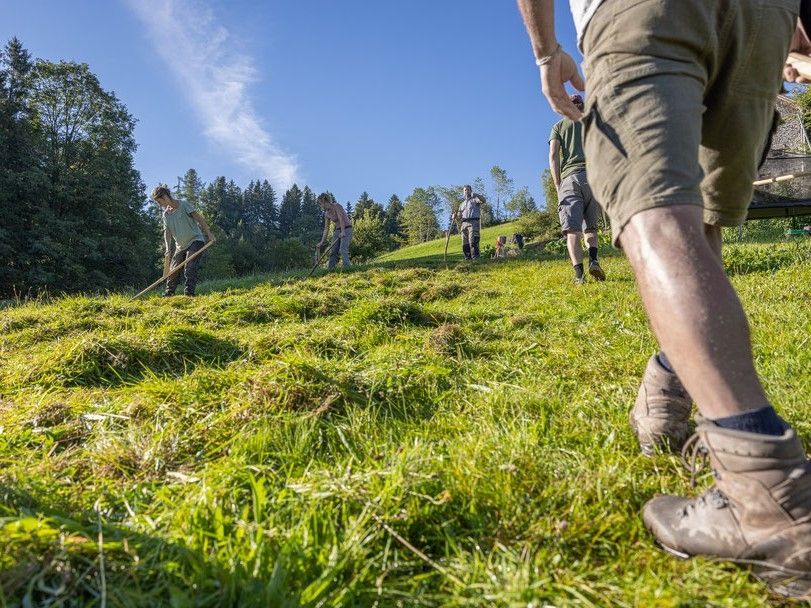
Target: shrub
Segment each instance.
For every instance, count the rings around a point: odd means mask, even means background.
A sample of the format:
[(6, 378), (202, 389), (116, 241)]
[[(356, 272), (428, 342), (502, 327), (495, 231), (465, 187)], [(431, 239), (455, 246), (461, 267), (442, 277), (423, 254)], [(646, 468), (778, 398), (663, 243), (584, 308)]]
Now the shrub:
[(547, 210), (530, 212), (523, 215), (516, 221), (516, 232), (522, 233), (527, 240), (555, 238), (560, 235), (560, 226), (557, 214)]
[(364, 262), (372, 259), (387, 250), (389, 244), (385, 230), (383, 218), (373, 214), (365, 214), (353, 221), (353, 236), (350, 246), (350, 255), (353, 261)]

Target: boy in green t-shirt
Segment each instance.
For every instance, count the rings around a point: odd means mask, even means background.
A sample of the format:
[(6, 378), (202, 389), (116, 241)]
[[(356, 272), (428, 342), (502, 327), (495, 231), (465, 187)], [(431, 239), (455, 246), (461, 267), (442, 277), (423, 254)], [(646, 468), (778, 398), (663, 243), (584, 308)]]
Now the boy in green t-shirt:
[[(164, 264), (165, 271), (178, 266), (201, 249), (207, 241), (213, 242), (215, 239), (203, 217), (187, 201), (179, 201), (173, 198), (167, 185), (161, 184), (152, 191), (152, 198), (163, 210), (162, 217), (164, 228), (165, 256), (169, 262)], [(184, 273), (185, 280), (184, 295), (194, 296), (198, 273), (202, 254), (185, 266)], [(164, 297), (173, 296), (180, 279), (180, 272), (175, 272), (168, 277)], [(172, 238), (176, 244), (174, 256), (171, 254)]]

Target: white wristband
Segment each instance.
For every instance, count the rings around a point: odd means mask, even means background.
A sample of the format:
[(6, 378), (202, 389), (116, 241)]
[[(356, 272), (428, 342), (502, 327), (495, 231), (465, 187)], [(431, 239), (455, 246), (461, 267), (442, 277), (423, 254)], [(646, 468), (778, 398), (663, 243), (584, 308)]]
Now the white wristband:
[(560, 44), (558, 43), (557, 47), (550, 54), (536, 59), (536, 65), (540, 67), (549, 63), (562, 49)]

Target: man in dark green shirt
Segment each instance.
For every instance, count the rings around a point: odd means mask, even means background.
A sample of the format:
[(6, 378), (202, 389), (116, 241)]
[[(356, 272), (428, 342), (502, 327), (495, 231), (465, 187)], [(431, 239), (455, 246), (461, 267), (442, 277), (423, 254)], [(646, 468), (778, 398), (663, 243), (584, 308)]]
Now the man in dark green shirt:
[[(597, 234), (598, 220), (601, 210), (593, 195), (586, 176), (586, 165), (582, 142), (582, 126), (580, 122), (565, 118), (554, 125), (549, 138), (549, 166), (558, 194), (558, 209), (562, 230), (566, 236), (568, 250), (575, 274), (575, 284), (584, 283), (583, 251), (579, 242), (585, 233), (585, 239), (589, 254), (589, 274), (599, 281), (605, 280), (605, 274), (598, 261), (598, 239)], [(574, 104), (582, 109), (583, 101), (580, 95), (573, 95), (570, 99)]]

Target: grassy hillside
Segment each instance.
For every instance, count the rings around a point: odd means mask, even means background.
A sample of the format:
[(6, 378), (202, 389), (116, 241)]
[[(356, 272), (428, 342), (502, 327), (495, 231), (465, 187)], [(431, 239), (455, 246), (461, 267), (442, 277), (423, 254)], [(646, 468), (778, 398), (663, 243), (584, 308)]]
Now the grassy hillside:
[[(640, 457), (626, 420), (641, 372), (654, 346), (624, 258), (604, 259), (609, 281), (575, 287), (567, 261), (519, 259), (405, 268), (370, 268), (301, 280), (291, 276), (213, 285), (198, 299), (69, 298), (0, 309), (0, 606), (124, 606), (763, 606), (770, 596), (742, 570), (707, 560), (678, 561), (656, 549), (638, 517), (642, 504), (657, 492), (692, 492), (688, 476), (675, 456)], [(726, 258), (752, 319), (757, 365), (770, 395), (807, 441), (811, 436), (811, 269), (808, 244), (731, 247)]]
[[(402, 248), (379, 257), (376, 261), (383, 262), (392, 262), (408, 260), (421, 262), (428, 261), (442, 261), (445, 248), (445, 237), (434, 240)], [(494, 226), (486, 227), (481, 230), (481, 237), (480, 246), (482, 250), (487, 246), (495, 247), (496, 238), (501, 235), (509, 237), (516, 231), (516, 222), (510, 222)], [(451, 236), (448, 247), (448, 260), (458, 261), (463, 260), (461, 235), (457, 234)]]

